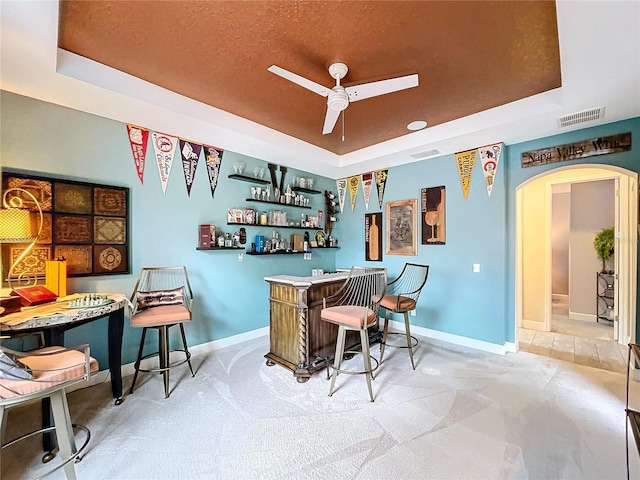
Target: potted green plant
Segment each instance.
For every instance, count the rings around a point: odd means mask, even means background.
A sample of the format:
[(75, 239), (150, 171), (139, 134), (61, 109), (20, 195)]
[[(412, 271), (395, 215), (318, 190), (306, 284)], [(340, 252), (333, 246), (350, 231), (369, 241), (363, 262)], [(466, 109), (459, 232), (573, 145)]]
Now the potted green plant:
[(594, 237), (594, 248), (599, 259), (602, 260), (602, 273), (608, 273), (605, 266), (605, 262), (610, 259), (614, 252), (614, 228), (604, 228)]

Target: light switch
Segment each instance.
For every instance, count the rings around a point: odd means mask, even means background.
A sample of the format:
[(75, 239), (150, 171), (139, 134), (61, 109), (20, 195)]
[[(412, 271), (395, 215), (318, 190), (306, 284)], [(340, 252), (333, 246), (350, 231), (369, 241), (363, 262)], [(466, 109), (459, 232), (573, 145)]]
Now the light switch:
[(474, 263), (473, 266), (473, 273), (480, 273), (480, 264), (476, 263)]
[(238, 261), (241, 262), (243, 261), (243, 253), (238, 253)]

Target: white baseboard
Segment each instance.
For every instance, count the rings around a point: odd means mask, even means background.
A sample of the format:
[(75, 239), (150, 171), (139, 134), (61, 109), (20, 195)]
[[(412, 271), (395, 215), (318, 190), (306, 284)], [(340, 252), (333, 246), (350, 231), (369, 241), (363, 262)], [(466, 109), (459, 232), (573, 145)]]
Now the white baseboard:
[[(507, 342), (503, 345), (496, 344), (453, 334), (430, 329), (414, 325), (411, 325), (411, 332), (425, 337), (432, 338), (450, 343), (496, 354), (503, 355), (510, 352), (516, 352), (516, 345), (512, 342)], [(395, 331), (404, 332), (404, 323), (391, 320), (390, 327)]]
[(591, 323), (596, 323), (596, 316), (591, 314), (586, 314), (569, 311), (569, 318), (573, 320), (578, 320)]

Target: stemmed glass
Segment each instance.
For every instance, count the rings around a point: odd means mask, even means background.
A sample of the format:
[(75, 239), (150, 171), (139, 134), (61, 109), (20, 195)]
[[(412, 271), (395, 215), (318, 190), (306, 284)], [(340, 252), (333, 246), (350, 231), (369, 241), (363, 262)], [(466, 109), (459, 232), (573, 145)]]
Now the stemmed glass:
[(439, 215), (437, 211), (428, 211), (425, 215), (425, 221), (427, 225), (431, 227), (431, 237), (426, 241), (432, 243), (437, 241), (435, 233), (435, 226), (437, 226), (439, 221)]

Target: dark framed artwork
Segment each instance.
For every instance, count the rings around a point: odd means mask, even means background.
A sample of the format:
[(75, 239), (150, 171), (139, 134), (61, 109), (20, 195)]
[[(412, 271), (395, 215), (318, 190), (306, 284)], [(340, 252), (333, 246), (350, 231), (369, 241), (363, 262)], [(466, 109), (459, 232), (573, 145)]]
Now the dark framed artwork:
[(446, 241), (446, 220), (445, 197), (445, 186), (426, 188), (421, 189), (421, 220), (422, 228), (421, 243), (424, 245), (444, 245)]
[(382, 212), (378, 213), (373, 213), (365, 214), (365, 261), (383, 261), (382, 250)]
[(417, 255), (417, 199), (386, 202), (386, 254), (393, 255)]
[[(35, 247), (20, 263), (14, 271), (14, 278), (24, 272), (44, 277), (46, 260), (66, 258), (68, 276), (79, 276), (121, 274), (130, 274), (129, 221), (129, 188), (32, 175), (22, 172), (4, 171), (2, 177), (3, 190), (11, 188), (21, 188), (32, 194), (39, 202), (43, 212), (43, 229)], [(4, 244), (2, 248), (3, 260), (3, 278), (7, 278), (9, 269), (13, 262), (28, 245), (16, 244)], [(36, 210), (36, 206), (25, 197), (24, 207)]]

